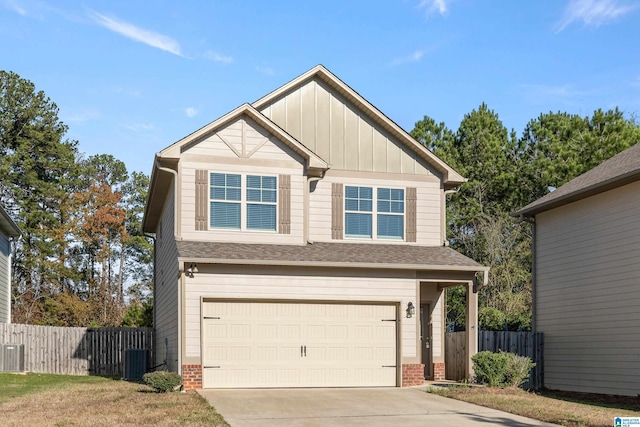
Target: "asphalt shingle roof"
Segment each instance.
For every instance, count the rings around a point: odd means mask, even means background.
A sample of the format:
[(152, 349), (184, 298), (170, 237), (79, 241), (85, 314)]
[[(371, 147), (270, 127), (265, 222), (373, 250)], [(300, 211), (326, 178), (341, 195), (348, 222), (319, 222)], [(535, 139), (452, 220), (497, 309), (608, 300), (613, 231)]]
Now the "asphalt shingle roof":
[(414, 266), (418, 269), (427, 267), (431, 268), (439, 266), (448, 267), (478, 267), (478, 271), (486, 268), (473, 260), (448, 247), (436, 247), (408, 245), (351, 243), (338, 243), (316, 242), (312, 244), (300, 245), (281, 245), (259, 244), (229, 243), (194, 241), (176, 241), (180, 258), (197, 260), (202, 259), (228, 260), (237, 263), (246, 260), (248, 265), (255, 261), (264, 264), (270, 262), (279, 263), (283, 262), (300, 263), (337, 264), (345, 266), (360, 264), (377, 264), (389, 266), (397, 265)]
[(604, 162), (587, 172), (577, 177), (548, 194), (517, 211), (514, 215), (532, 216), (544, 211), (623, 185), (640, 179), (640, 142)]

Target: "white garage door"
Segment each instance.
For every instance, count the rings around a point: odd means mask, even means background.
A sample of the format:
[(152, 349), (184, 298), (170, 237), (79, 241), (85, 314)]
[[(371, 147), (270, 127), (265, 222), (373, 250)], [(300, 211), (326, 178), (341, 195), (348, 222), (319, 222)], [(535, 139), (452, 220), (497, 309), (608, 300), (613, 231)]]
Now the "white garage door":
[(298, 303), (231, 302), (203, 302), (203, 388), (277, 387), (342, 387), (365, 386), (396, 386), (396, 309), (394, 305), (375, 305)]

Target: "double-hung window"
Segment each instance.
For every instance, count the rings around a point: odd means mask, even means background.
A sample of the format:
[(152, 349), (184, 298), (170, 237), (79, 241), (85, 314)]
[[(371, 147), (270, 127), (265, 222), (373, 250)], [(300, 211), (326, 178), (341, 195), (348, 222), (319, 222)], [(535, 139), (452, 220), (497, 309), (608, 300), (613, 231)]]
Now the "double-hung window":
[(351, 186), (345, 186), (345, 237), (357, 238), (404, 239), (404, 218), (405, 210), (404, 189), (382, 188)]
[(237, 174), (211, 173), (210, 184), (210, 225), (214, 228), (241, 229), (241, 176)]
[(365, 187), (345, 186), (345, 235), (349, 237), (372, 238), (373, 206), (373, 192), (371, 187)]
[(404, 235), (404, 189), (377, 188), (377, 238), (403, 239)]
[(223, 173), (210, 173), (210, 227), (220, 229), (251, 230), (276, 230), (277, 194), (277, 178), (273, 176), (247, 175)]
[(246, 180), (247, 220), (246, 225), (247, 229), (262, 230), (276, 230), (276, 177), (270, 176), (265, 176), (247, 175)]

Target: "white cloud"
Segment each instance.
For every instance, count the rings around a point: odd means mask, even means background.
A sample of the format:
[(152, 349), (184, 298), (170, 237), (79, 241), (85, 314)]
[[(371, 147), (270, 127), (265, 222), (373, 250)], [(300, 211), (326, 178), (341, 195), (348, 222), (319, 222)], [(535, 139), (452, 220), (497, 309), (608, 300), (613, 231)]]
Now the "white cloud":
[(189, 107), (185, 109), (185, 113), (190, 119), (198, 114), (198, 112), (195, 108), (191, 107)]
[(91, 16), (97, 24), (112, 31), (131, 39), (145, 44), (171, 53), (180, 56), (184, 56), (181, 52), (179, 43), (170, 37), (148, 30), (136, 26), (130, 23), (106, 16), (96, 12), (91, 12)]
[(423, 56), (424, 56), (424, 50), (416, 50), (411, 54), (403, 57), (397, 58), (392, 61), (391, 61), (390, 65), (395, 66), (408, 63), (412, 63), (420, 61)]
[(28, 14), (26, 9), (16, 1), (10, 0), (6, 0), (2, 2), (6, 8), (22, 16), (27, 16)]
[(571, 24), (577, 21), (582, 21), (585, 27), (598, 27), (614, 20), (634, 10), (638, 6), (625, 4), (618, 0), (570, 0), (565, 9), (563, 19), (556, 25), (556, 33), (559, 33)]
[(268, 76), (272, 76), (275, 75), (275, 70), (270, 67), (266, 66), (256, 66), (256, 71)]
[(438, 12), (441, 15), (445, 15), (448, 11), (448, 6), (452, 0), (420, 0), (418, 7), (420, 9), (426, 9), (429, 14)]
[(204, 56), (205, 58), (213, 61), (222, 63), (227, 64), (233, 63), (234, 62), (234, 58), (230, 56), (220, 54), (216, 52), (209, 50), (205, 52)]

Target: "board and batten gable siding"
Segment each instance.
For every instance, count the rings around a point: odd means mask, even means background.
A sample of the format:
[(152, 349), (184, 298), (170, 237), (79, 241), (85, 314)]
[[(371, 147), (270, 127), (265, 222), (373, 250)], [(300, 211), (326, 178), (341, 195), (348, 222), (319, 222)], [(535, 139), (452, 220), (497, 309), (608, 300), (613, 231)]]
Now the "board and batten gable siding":
[(278, 267), (204, 265), (194, 277), (186, 279), (186, 355), (189, 361), (195, 363), (200, 358), (201, 346), (201, 302), (203, 298), (265, 300), (280, 301), (289, 300), (298, 301), (302, 300), (315, 301), (356, 303), (360, 301), (400, 303), (401, 311), (398, 319), (401, 323), (399, 338), (403, 357), (416, 358), (417, 315), (409, 319), (402, 315), (402, 308), (407, 306), (409, 301), (416, 301), (416, 285), (415, 272), (404, 272), (386, 273), (379, 271), (361, 271), (355, 272), (342, 269)]
[(0, 232), (0, 323), (11, 323), (11, 315), (10, 311), (11, 295), (10, 270), (10, 242), (7, 236), (6, 236)]
[[(181, 188), (181, 235), (184, 240), (205, 241), (218, 241), (254, 243), (300, 244), (303, 238), (304, 210), (303, 204), (305, 180), (304, 171), (304, 159), (252, 120), (241, 118), (186, 148), (183, 152), (180, 164)], [(208, 228), (209, 216), (209, 176), (210, 172), (269, 175), (278, 177), (278, 218), (275, 232), (263, 231), (216, 230)], [(202, 207), (206, 209), (204, 228), (202, 222)], [(206, 200), (196, 200), (196, 193), (204, 196)], [(203, 178), (207, 180), (203, 192)]]
[(155, 332), (156, 366), (166, 362), (167, 369), (171, 371), (178, 371), (177, 361), (179, 348), (178, 337), (178, 307), (179, 275), (178, 255), (174, 232), (174, 187), (172, 184), (167, 196), (156, 234), (156, 258), (155, 263), (156, 275), (154, 308), (155, 312)]
[(320, 79), (314, 78), (288, 92), (262, 108), (260, 112), (277, 124), (328, 163), (332, 170), (342, 170), (440, 176), (440, 174), (402, 143), (398, 141), (381, 126), (366, 116), (354, 105)]
[[(340, 236), (340, 230), (336, 229), (344, 223), (344, 196), (341, 202), (335, 193), (340, 188), (351, 185), (391, 188), (401, 188), (405, 190), (405, 239), (401, 241), (385, 239), (374, 239), (365, 241), (372, 243), (398, 243), (437, 246), (442, 245), (441, 237), (442, 193), (440, 180), (435, 177), (419, 177), (407, 175), (365, 174), (351, 174), (344, 176), (338, 173), (333, 174), (330, 169), (324, 179), (317, 182), (315, 189), (311, 192), (309, 197), (310, 209), (309, 217), (310, 237), (313, 241), (363, 241), (363, 239), (352, 239)], [(342, 209), (337, 213), (333, 212), (338, 208), (337, 203), (342, 203)], [(415, 199), (409, 200), (415, 190)], [(413, 209), (413, 216), (409, 211)], [(338, 218), (333, 217), (338, 214)]]
[(545, 334), (545, 386), (552, 389), (635, 396), (640, 393), (640, 239), (640, 182), (636, 182), (536, 215), (536, 329)]

